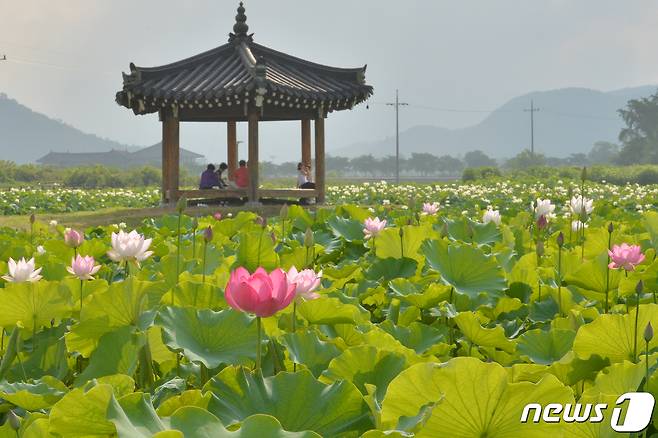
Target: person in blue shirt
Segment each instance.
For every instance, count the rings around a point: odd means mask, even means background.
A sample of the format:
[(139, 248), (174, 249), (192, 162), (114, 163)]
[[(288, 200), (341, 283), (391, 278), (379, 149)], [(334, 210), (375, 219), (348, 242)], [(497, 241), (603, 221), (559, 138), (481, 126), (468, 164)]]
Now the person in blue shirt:
[(201, 189), (211, 189), (220, 186), (219, 178), (217, 173), (215, 171), (216, 167), (212, 164), (208, 164), (207, 168), (201, 175), (199, 187)]

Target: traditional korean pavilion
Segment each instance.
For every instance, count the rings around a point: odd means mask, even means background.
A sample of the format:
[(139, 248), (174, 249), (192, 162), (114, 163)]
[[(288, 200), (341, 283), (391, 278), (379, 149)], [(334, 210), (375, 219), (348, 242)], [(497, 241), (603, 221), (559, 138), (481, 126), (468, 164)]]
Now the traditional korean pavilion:
[[(246, 195), (251, 203), (256, 203), (262, 198), (315, 197), (320, 204), (325, 200), (325, 119), (330, 112), (350, 109), (367, 99), (373, 92), (373, 88), (365, 83), (365, 68), (337, 68), (313, 63), (255, 43), (247, 21), (242, 1), (237, 10), (236, 21), (226, 44), (189, 58), (159, 67), (140, 67), (130, 64), (130, 74), (123, 74), (123, 89), (116, 94), (116, 102), (130, 109), (138, 116), (158, 112), (162, 127), (162, 194), (164, 202), (175, 202), (182, 194), (189, 198), (219, 198)], [(227, 122), (227, 158), (230, 177), (237, 166), (238, 152), (236, 134), (236, 122), (248, 122), (248, 163), (250, 183), (246, 190), (179, 190), (180, 122)], [(314, 124), (316, 189), (259, 189), (259, 121), (301, 120), (301, 162), (311, 164), (311, 120)]]

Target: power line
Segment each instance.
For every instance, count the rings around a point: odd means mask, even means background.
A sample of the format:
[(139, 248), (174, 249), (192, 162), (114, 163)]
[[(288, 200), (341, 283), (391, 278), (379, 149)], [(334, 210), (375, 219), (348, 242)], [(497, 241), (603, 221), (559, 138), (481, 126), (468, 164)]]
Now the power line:
[(530, 125), (531, 145), (531, 155), (534, 156), (534, 113), (540, 110), (540, 108), (536, 108), (535, 109), (533, 100), (531, 98), (531, 104), (529, 109), (524, 109), (524, 112), (530, 112)]
[(405, 102), (399, 102), (399, 94), (396, 88), (396, 93), (395, 102), (387, 103), (385, 105), (391, 106), (395, 106), (396, 124), (396, 182), (398, 185), (400, 181), (399, 176), (399, 106), (408, 106), (409, 104)]

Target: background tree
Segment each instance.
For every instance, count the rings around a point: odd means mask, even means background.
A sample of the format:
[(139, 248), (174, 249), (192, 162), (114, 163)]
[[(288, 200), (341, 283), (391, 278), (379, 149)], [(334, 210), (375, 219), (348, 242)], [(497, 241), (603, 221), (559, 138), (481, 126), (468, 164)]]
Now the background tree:
[(521, 169), (525, 168), (538, 166), (542, 166), (546, 165), (546, 158), (544, 155), (536, 153), (531, 153), (528, 149), (524, 149), (524, 150), (514, 157), (506, 162), (506, 166), (510, 168), (517, 169)]
[(478, 149), (473, 151), (470, 151), (465, 154), (463, 160), (467, 167), (483, 167), (488, 166), (493, 167), (497, 165), (496, 161)]
[(605, 141), (597, 141), (592, 147), (592, 148), (588, 154), (588, 160), (593, 164), (609, 164), (613, 162), (618, 156), (620, 151), (618, 145), (614, 143)]
[(619, 139), (622, 143), (623, 147), (617, 161), (620, 164), (651, 163), (658, 163), (658, 92), (647, 98), (635, 99), (628, 102), (627, 107), (618, 111), (627, 126), (620, 131)]

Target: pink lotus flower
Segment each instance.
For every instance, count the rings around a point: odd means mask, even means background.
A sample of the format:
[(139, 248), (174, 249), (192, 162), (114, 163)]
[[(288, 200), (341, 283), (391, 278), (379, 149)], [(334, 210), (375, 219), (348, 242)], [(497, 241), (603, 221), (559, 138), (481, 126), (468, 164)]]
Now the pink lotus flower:
[(218, 221), (220, 221), (222, 219), (222, 215), (221, 212), (217, 212), (213, 214), (213, 218), (217, 220)]
[(440, 207), (438, 203), (434, 202), (435, 203), (423, 203), (422, 212), (428, 215), (434, 215), (438, 212)]
[(370, 239), (371, 237), (375, 237), (386, 227), (387, 221), (385, 220), (381, 220), (377, 217), (373, 218), (367, 218), (364, 222), (364, 227), (363, 231), (366, 239)]
[(242, 266), (232, 272), (225, 292), (225, 297), (228, 304), (233, 308), (240, 311), (253, 313), (259, 317), (268, 317), (285, 308), (289, 305), (295, 296), (296, 285), (288, 283), (287, 275), (282, 269), (276, 269), (269, 274), (261, 267), (252, 274)]
[(311, 269), (305, 269), (298, 272), (295, 266), (292, 266), (287, 273), (287, 277), (289, 285), (292, 284), (296, 286), (296, 297), (308, 300), (318, 299), (320, 295), (314, 292), (320, 285), (322, 275), (322, 271), (316, 272)]
[(612, 249), (607, 252), (612, 262), (607, 266), (611, 269), (617, 269), (622, 268), (628, 271), (633, 271), (636, 265), (640, 264), (645, 258), (644, 254), (642, 254), (640, 246), (636, 245), (630, 245), (623, 243), (620, 245), (614, 245)]
[(84, 240), (84, 235), (73, 229), (67, 228), (64, 234), (64, 241), (66, 245), (72, 248), (77, 248), (83, 244)]
[(129, 233), (120, 230), (119, 233), (112, 233), (111, 238), (112, 249), (107, 252), (108, 257), (115, 262), (128, 261), (134, 261), (138, 263), (153, 255), (153, 251), (147, 251), (153, 239), (145, 239), (143, 235), (134, 230)]
[(17, 261), (16, 261), (9, 257), (8, 266), (9, 274), (1, 277), (8, 282), (18, 283), (25, 282), (38, 282), (42, 277), (40, 274), (42, 268), (35, 269), (35, 261), (33, 257), (27, 262), (24, 257)]
[(68, 272), (76, 277), (81, 280), (90, 280), (94, 279), (93, 275), (94, 275), (100, 270), (101, 266), (99, 265), (95, 265), (95, 261), (94, 257), (90, 256), (84, 256), (78, 255), (72, 259), (71, 265), (66, 268)]

